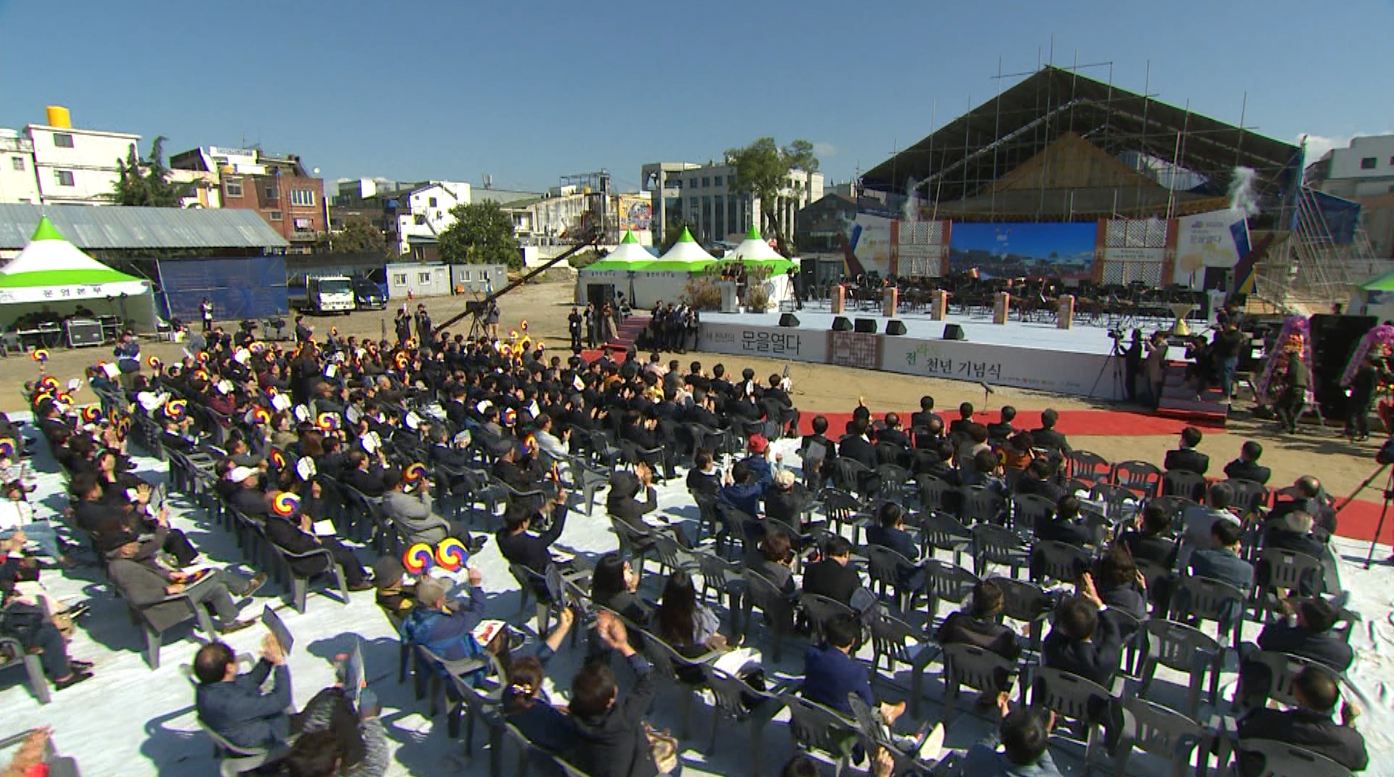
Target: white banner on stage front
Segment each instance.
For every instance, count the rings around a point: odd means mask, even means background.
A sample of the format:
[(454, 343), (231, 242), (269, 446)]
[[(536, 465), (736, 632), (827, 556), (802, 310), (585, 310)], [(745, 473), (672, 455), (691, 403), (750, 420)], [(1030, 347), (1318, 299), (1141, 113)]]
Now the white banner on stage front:
[(828, 333), (803, 329), (730, 323), (711, 323), (704, 321), (700, 324), (699, 339), (699, 350), (716, 353), (783, 358), (808, 362), (823, 363), (827, 361), (828, 345)]
[[(1124, 399), (1124, 372), (1122, 359), (1096, 353), (1079, 353), (972, 342), (852, 333), (835, 333), (749, 324), (703, 322), (699, 331), (699, 351), (776, 358), (815, 363), (833, 363), (879, 369), (890, 372), (1038, 390), (1053, 393), (1108, 399)], [(833, 352), (829, 344), (841, 335)]]
[(1108, 399), (1124, 399), (1122, 359), (1111, 365), (1108, 355), (1035, 349), (950, 340), (924, 340), (899, 337), (884, 337), (881, 370), (939, 378), (984, 382), (988, 384), (1039, 390), (1054, 393)]

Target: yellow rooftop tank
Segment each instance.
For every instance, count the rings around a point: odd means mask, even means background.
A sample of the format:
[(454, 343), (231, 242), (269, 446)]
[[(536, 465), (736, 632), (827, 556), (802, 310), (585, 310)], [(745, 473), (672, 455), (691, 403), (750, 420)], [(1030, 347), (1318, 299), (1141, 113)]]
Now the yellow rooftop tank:
[(59, 105), (48, 105), (46, 108), (47, 122), (49, 126), (63, 128), (72, 128), (70, 111), (67, 107)]

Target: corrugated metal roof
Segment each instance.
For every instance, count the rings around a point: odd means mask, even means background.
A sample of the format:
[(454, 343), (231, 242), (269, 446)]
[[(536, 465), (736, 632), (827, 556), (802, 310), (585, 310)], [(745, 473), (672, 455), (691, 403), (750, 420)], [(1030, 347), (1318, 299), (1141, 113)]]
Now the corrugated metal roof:
[(236, 209), (189, 209), (142, 207), (60, 205), (0, 204), (0, 249), (18, 249), (26, 245), (41, 217), (46, 215), (66, 238), (83, 250), (283, 248), (290, 244), (267, 224), (256, 211)]

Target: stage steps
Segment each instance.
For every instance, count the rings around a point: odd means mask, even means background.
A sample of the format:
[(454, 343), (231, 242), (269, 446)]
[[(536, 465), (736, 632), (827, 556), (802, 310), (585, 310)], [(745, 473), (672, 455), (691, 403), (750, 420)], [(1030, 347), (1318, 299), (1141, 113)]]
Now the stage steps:
[(618, 329), (615, 337), (602, 344), (599, 349), (592, 351), (583, 351), (582, 356), (588, 361), (592, 361), (603, 353), (607, 355), (614, 361), (623, 361), (629, 348), (635, 344), (640, 335), (647, 327), (651, 320), (651, 316), (631, 315), (618, 325)]
[(1200, 425), (1224, 427), (1227, 419), (1229, 407), (1223, 401), (1223, 395), (1218, 387), (1209, 388), (1198, 397), (1192, 388), (1186, 384), (1185, 375), (1189, 363), (1182, 361), (1169, 361), (1166, 366), (1162, 394), (1156, 413), (1162, 416), (1184, 420)]

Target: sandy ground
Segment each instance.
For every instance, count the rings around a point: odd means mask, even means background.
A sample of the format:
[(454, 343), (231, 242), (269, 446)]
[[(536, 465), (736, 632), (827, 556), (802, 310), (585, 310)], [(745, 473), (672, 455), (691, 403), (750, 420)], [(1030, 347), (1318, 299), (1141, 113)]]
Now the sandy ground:
[[(1242, 418), (1233, 419), (1225, 433), (1208, 433), (1201, 446), (1217, 470), (1236, 456), (1244, 439), (1258, 439), (1265, 447), (1263, 462), (1274, 470), (1273, 483), (1284, 484), (1303, 474), (1318, 474), (1332, 492), (1345, 496), (1374, 471), (1374, 442), (1354, 446), (1339, 435), (1339, 428), (1322, 429), (1312, 426), (1295, 438), (1274, 434), (1270, 423)], [(863, 397), (875, 413), (916, 409), (921, 395), (934, 395), (938, 408), (951, 412), (960, 402), (969, 401), (983, 409), (983, 392), (975, 383), (884, 373), (835, 366), (788, 362), (795, 401), (803, 410), (847, 413)], [(564, 352), (568, 346), (566, 318), (571, 309), (572, 282), (553, 282), (523, 286), (500, 299), (502, 334), (527, 321), (532, 337)], [(1140, 459), (1159, 462), (1176, 441), (1172, 436), (1119, 436), (1091, 437), (1070, 435), (1072, 446), (1094, 451), (1109, 460)], [(998, 386), (986, 406), (991, 418), (1004, 403), (1023, 410), (1058, 409), (1126, 409), (1120, 405)], [(345, 335), (381, 337), (390, 330), (395, 307), (382, 311), (363, 311), (344, 316), (310, 318), (318, 335), (335, 326)], [(25, 410), (20, 391), (22, 382), (37, 377), (37, 365), (25, 358), (13, 355), (0, 363), (0, 411)], [(109, 348), (53, 349), (47, 371), (66, 379), (98, 360), (112, 358)], [(709, 367), (719, 361), (735, 370), (751, 365), (762, 376), (781, 371), (786, 361), (691, 352), (678, 356), (685, 368), (690, 360), (699, 360)], [(438, 327), (464, 310), (467, 296), (424, 299)], [(142, 350), (167, 359), (181, 357), (180, 345), (147, 341)], [(1380, 483), (1365, 490), (1360, 497), (1378, 500)], [(468, 332), (468, 318), (449, 327), (449, 331)], [(95, 401), (85, 390), (77, 396), (78, 402)], [(1322, 454), (1318, 463), (1312, 454)]]

